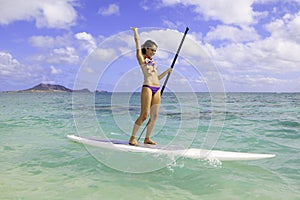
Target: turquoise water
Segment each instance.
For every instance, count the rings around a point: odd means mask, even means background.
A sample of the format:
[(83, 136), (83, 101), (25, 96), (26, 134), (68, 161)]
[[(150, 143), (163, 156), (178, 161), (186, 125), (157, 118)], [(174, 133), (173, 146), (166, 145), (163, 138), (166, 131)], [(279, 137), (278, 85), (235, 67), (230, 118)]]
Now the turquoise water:
[[(200, 149), (207, 138), (217, 138), (214, 148), (219, 150), (277, 154), (275, 158), (256, 161), (223, 162), (202, 160), (195, 160), (180, 158), (163, 167), (159, 167), (155, 170), (143, 173), (145, 166), (140, 165), (140, 161), (146, 160), (147, 155), (140, 156), (138, 160), (131, 160), (122, 153), (117, 159), (113, 158), (113, 165), (107, 164), (92, 154), (96, 152), (102, 153), (98, 149), (91, 153), (85, 146), (67, 140), (67, 134), (80, 132), (85, 127), (75, 127), (81, 119), (89, 131), (88, 135), (98, 135), (96, 128), (94, 133), (92, 123), (96, 122), (108, 138), (128, 139), (128, 132), (132, 127), (132, 122), (139, 113), (139, 94), (130, 96), (127, 106), (123, 103), (117, 104), (111, 104), (111, 94), (98, 94), (95, 98), (95, 107), (81, 105), (77, 102), (72, 103), (72, 95), (64, 93), (0, 93), (0, 164), (1, 168), (0, 177), (0, 199), (231, 199), (300, 199), (300, 94), (242, 93), (231, 93), (227, 94), (225, 111), (221, 103), (214, 108), (211, 103), (211, 95), (200, 93), (196, 95), (198, 103), (197, 107), (191, 102), (191, 94), (184, 94), (180, 97), (165, 93), (163, 99), (159, 120), (153, 135), (153, 139), (162, 144), (167, 144), (175, 138), (175, 144), (193, 139), (185, 144)], [(222, 131), (220, 137), (206, 135), (211, 125), (211, 119), (223, 125), (222, 129), (211, 129)], [(124, 170), (117, 170), (125, 166), (131, 166), (136, 162), (140, 173), (129, 173)], [(86, 115), (87, 110), (95, 110), (95, 118)], [(160, 157), (154, 158), (151, 166), (159, 165)], [(74, 120), (73, 113), (83, 113)], [(120, 94), (114, 98), (124, 99), (124, 94)], [(178, 128), (187, 134), (179, 135)], [(111, 156), (107, 151), (104, 160)]]

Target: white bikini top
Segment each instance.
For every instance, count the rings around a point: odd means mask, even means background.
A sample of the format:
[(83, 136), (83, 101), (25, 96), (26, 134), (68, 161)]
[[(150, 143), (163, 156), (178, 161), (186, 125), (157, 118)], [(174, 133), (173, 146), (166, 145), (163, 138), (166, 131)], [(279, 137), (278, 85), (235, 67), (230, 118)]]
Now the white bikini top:
[(153, 74), (153, 73), (157, 72), (157, 67), (155, 61), (153, 59), (145, 58), (145, 62), (144, 67), (146, 67), (147, 71), (149, 74)]
[(157, 67), (155, 61), (151, 58), (152, 59), (144, 57), (145, 60), (143, 65), (141, 66), (144, 76), (144, 84), (149, 85), (160, 85), (160, 83), (158, 77)]

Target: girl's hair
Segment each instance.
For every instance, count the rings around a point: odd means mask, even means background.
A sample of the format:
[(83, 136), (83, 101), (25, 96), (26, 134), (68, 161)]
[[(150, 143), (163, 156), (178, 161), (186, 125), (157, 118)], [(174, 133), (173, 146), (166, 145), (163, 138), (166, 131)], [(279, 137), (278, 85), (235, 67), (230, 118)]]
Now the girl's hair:
[(156, 43), (155, 42), (151, 40), (147, 40), (147, 42), (146, 40), (142, 46), (141, 45), (142, 50), (142, 54), (145, 55), (146, 53), (146, 48), (150, 48), (151, 47), (156, 46), (156, 49), (158, 47)]

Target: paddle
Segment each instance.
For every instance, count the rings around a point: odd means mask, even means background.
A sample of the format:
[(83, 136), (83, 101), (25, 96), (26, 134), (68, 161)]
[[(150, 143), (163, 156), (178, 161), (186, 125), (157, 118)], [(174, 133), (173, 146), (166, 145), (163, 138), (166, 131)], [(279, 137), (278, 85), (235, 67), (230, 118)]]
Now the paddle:
[[(174, 68), (174, 66), (180, 51), (183, 43), (188, 31), (189, 31), (189, 29), (187, 26), (186, 29), (184, 33), (184, 35), (179, 46), (175, 56), (171, 65), (171, 68)], [(161, 90), (161, 97), (163, 93), (167, 83), (169, 79), (171, 73), (169, 72), (165, 80)], [(150, 121), (150, 119), (149, 119), (146, 126), (145, 126), (140, 135), (138, 139), (138, 141), (139, 141), (141, 137), (144, 132)]]

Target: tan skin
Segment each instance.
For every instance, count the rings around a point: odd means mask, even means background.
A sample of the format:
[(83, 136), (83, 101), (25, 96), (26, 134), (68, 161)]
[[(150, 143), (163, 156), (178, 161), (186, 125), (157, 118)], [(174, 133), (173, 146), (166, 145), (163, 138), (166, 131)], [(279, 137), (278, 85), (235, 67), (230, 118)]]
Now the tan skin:
[[(150, 144), (154, 145), (157, 143), (150, 139), (151, 134), (154, 127), (157, 119), (160, 106), (161, 98), (160, 90), (158, 90), (152, 97), (152, 92), (150, 88), (146, 87), (142, 87), (141, 98), (141, 111), (139, 116), (135, 122), (130, 140), (129, 139), (129, 144), (134, 145), (138, 145), (138, 143), (135, 137), (137, 132), (139, 128), (142, 124), (147, 118), (150, 113), (150, 119), (147, 127), (146, 136), (144, 142), (146, 144)], [(134, 33), (134, 37), (136, 44), (136, 55), (138, 62), (142, 68), (145, 62), (145, 56), (149, 58), (151, 58), (155, 55), (157, 47), (154, 45), (151, 47), (146, 48), (146, 55), (143, 55), (142, 52), (137, 28), (131, 28), (131, 29)], [(160, 80), (161, 79), (170, 72), (174, 71), (172, 70), (174, 69), (170, 68), (165, 71), (162, 74), (158, 75), (156, 80)], [(154, 83), (148, 84), (146, 85), (152, 86), (159, 87), (159, 81), (158, 83)]]

